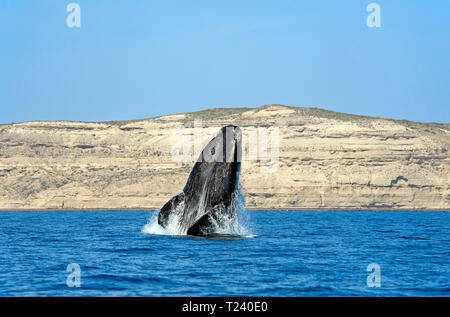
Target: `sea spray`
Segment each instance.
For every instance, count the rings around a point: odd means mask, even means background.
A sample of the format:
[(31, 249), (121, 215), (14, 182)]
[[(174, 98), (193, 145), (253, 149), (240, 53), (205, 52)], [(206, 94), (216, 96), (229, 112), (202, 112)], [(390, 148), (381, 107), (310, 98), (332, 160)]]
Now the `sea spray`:
[(159, 210), (155, 213), (153, 213), (150, 219), (147, 224), (143, 227), (142, 232), (146, 234), (167, 235), (186, 235), (186, 231), (181, 228), (179, 224), (179, 213), (184, 206), (180, 206), (179, 210), (171, 215), (168, 220), (166, 227), (162, 227), (158, 222), (158, 218)]
[(221, 218), (216, 220), (211, 217), (211, 220), (214, 225), (214, 233), (220, 235), (252, 236), (251, 231), (249, 228), (249, 216), (245, 208), (245, 203), (243, 195), (238, 188), (232, 195), (232, 201), (229, 207), (232, 210), (228, 213), (224, 213), (220, 214)]
[[(232, 195), (232, 201), (229, 207), (231, 212), (226, 212), (221, 214), (219, 219), (213, 219), (211, 216), (211, 220), (214, 225), (214, 230), (213, 235), (235, 236), (248, 237), (253, 237), (252, 233), (250, 229), (250, 224), (248, 212), (245, 209), (244, 197), (238, 188)], [(159, 209), (157, 212), (153, 213), (147, 224), (142, 229), (142, 233), (146, 234), (163, 235), (187, 235), (186, 231), (181, 228), (179, 224), (179, 213), (175, 212), (172, 214), (165, 228), (158, 224), (158, 217)], [(182, 210), (183, 206), (180, 206), (180, 211)]]

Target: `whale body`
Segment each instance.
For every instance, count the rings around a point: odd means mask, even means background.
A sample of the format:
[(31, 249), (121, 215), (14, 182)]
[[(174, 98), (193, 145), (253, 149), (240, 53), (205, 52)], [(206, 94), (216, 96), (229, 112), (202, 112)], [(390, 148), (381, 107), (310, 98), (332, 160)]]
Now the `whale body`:
[(235, 207), (233, 202), (238, 194), (239, 177), (241, 162), (241, 144), (242, 134), (240, 128), (231, 124), (222, 128), (216, 136), (208, 143), (199, 156), (181, 193), (171, 198), (160, 210), (158, 217), (158, 224), (164, 227), (176, 225), (180, 233), (198, 236), (206, 236), (214, 233), (224, 222), (232, 220), (235, 216)]

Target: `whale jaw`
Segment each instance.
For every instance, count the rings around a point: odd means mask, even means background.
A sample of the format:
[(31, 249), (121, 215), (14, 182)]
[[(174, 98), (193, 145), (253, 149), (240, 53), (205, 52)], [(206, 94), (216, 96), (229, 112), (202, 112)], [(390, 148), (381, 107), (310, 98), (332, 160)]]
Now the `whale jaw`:
[(203, 236), (212, 234), (225, 222), (231, 220), (235, 215), (233, 201), (237, 195), (241, 160), (241, 129), (231, 125), (223, 127), (220, 131), (208, 144), (201, 153), (190, 174), (186, 184), (181, 193), (171, 198), (161, 209), (158, 215), (158, 223), (164, 228), (174, 221), (180, 233), (197, 236)]

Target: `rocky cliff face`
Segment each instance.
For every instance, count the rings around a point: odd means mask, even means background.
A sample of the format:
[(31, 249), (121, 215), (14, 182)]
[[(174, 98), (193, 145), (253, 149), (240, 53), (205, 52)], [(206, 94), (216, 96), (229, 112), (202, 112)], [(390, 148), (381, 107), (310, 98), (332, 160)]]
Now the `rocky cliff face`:
[[(194, 161), (196, 146), (203, 147), (221, 126), (231, 123), (240, 126), (244, 133), (244, 148), (241, 181), (248, 209), (343, 210), (450, 210), (450, 124), (428, 124), (349, 115), (312, 108), (301, 108), (272, 105), (254, 109), (216, 109), (134, 121), (93, 123), (77, 122), (30, 122), (0, 126), (0, 210), (24, 209), (154, 209), (160, 207), (184, 186)], [(269, 147), (260, 144), (266, 132), (269, 137)], [(201, 134), (201, 144), (194, 145), (194, 136)], [(182, 160), (176, 154), (183, 150), (187, 156)], [(278, 156), (275, 150), (277, 139), (279, 147)]]

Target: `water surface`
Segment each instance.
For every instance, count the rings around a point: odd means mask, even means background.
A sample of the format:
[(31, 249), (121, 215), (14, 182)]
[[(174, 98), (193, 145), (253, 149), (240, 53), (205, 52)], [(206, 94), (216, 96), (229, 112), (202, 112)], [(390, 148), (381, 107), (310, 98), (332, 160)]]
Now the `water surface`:
[[(0, 296), (448, 296), (450, 292), (450, 213), (444, 212), (250, 212), (247, 227), (252, 234), (245, 238), (229, 237), (202, 238), (143, 234), (142, 229), (155, 212), (8, 212), (0, 213)], [(69, 273), (66, 269), (69, 263), (77, 263), (81, 270), (81, 286), (69, 288), (66, 283)], [(366, 269), (371, 262), (380, 266), (380, 287), (368, 287)]]

